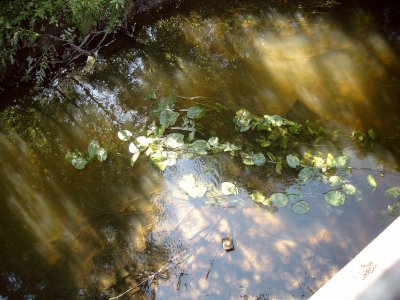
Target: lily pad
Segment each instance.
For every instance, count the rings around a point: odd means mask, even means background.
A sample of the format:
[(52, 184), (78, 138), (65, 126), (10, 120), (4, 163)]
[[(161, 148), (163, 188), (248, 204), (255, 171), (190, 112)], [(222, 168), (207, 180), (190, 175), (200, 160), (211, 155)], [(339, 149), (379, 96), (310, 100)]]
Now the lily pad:
[(292, 204), (291, 208), (293, 212), (299, 214), (303, 214), (307, 213), (310, 209), (308, 202), (303, 200), (299, 200), (301, 201), (298, 201), (293, 204)]
[(174, 149), (183, 147), (184, 145), (184, 135), (179, 133), (172, 133), (168, 135), (165, 140), (165, 145), (170, 148)]
[(325, 201), (334, 206), (340, 206), (344, 205), (345, 201), (345, 195), (338, 191), (329, 191), (325, 196)]
[(370, 186), (373, 187), (374, 191), (377, 187), (377, 183), (374, 177), (370, 174), (367, 176), (367, 180)]
[(83, 156), (83, 154), (79, 151), (75, 150), (77, 151), (69, 152), (67, 153), (65, 157), (66, 160), (70, 162), (73, 166), (74, 168), (79, 169), (84, 169), (87, 163), (87, 161)]
[(132, 156), (130, 161), (130, 165), (133, 166), (134, 166), (134, 165), (139, 157), (140, 153), (141, 152), (135, 152)]
[(97, 140), (93, 140), (89, 143), (88, 148), (88, 158), (91, 159), (96, 156), (98, 152), (101, 148)]
[(385, 191), (385, 195), (388, 197), (396, 198), (400, 197), (400, 186), (397, 186), (390, 188)]
[(224, 195), (235, 195), (239, 194), (239, 191), (235, 184), (234, 184), (230, 182), (223, 182), (221, 186), (221, 191), (223, 194)]
[(194, 107), (190, 107), (187, 111), (187, 117), (191, 118), (192, 119), (197, 119), (201, 118), (204, 114), (204, 109), (198, 106), (192, 106)]
[(100, 148), (97, 152), (97, 154), (96, 155), (98, 160), (101, 161), (105, 161), (107, 159), (108, 153), (106, 149), (102, 148)]
[(288, 203), (288, 198), (285, 194), (281, 193), (276, 193), (272, 195), (271, 195), (270, 199), (275, 206), (280, 208), (285, 207)]
[(330, 168), (334, 166), (334, 160), (335, 160), (334, 156), (330, 153), (328, 153), (326, 161), (327, 168), (328, 167)]
[(343, 192), (347, 195), (354, 195), (356, 192), (356, 188), (351, 184), (344, 184), (342, 187)]
[(133, 154), (139, 153), (140, 151), (138, 147), (132, 142), (129, 144), (129, 152), (131, 152)]
[(164, 127), (165, 128), (167, 128), (174, 125), (176, 122), (179, 115), (179, 113), (175, 112), (172, 110), (168, 108), (167, 108), (160, 113), (159, 122), (160, 120), (160, 125)]
[(335, 175), (330, 177), (329, 176), (329, 181), (331, 186), (336, 187), (334, 186), (338, 186), (342, 184), (342, 181), (340, 177)]
[(129, 141), (132, 136), (132, 132), (128, 130), (122, 130), (118, 131), (118, 138), (123, 141)]
[(333, 162), (334, 167), (339, 168), (347, 168), (349, 165), (350, 161), (350, 157), (343, 155), (335, 158)]
[(251, 121), (252, 121), (254, 117), (252, 113), (245, 109), (240, 109), (242, 110), (237, 111), (233, 121), (239, 128), (240, 132), (244, 132), (250, 129), (251, 127)]
[(254, 191), (256, 192), (253, 192), (250, 196), (253, 201), (258, 203), (262, 203), (266, 201), (266, 197), (260, 192), (258, 191)]
[(210, 147), (207, 141), (203, 140), (195, 140), (191, 145), (191, 146), (196, 153), (202, 155), (206, 155), (208, 150), (210, 150)]
[(297, 168), (300, 164), (299, 158), (297, 156), (290, 154), (286, 156), (286, 160), (288, 165), (292, 168)]
[(136, 138), (136, 142), (140, 149), (143, 150), (147, 148), (150, 144), (151, 143), (152, 143), (154, 139), (144, 136), (140, 136)]
[(219, 138), (217, 137), (212, 137), (208, 140), (208, 144), (212, 147), (217, 147), (219, 144)]
[(187, 194), (190, 196), (188, 197), (194, 198), (203, 197), (207, 191), (207, 187), (202, 185), (197, 184), (196, 181), (195, 176), (192, 174), (187, 174), (189, 175), (184, 175), (180, 181), (178, 183), (179, 187)]
[(266, 160), (265, 156), (261, 153), (257, 153), (252, 156), (252, 160), (257, 166), (261, 166), (265, 164)]

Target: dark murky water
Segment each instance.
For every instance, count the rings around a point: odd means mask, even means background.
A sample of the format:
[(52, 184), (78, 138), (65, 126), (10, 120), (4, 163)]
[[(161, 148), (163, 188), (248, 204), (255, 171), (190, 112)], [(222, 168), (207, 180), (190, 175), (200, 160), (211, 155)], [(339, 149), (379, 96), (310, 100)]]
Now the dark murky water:
[[(20, 100), (1, 111), (0, 152), (0, 235), (2, 243), (0, 250), (0, 299), (107, 299), (134, 287), (123, 299), (238, 299), (247, 295), (276, 299), (308, 298), (389, 224), (380, 220), (380, 212), (394, 201), (384, 196), (385, 189), (399, 184), (400, 133), (398, 113), (400, 109), (399, 65), (396, 33), (384, 28), (371, 13), (357, 7), (330, 6), (325, 2), (306, 2), (292, 7), (279, 1), (268, 5), (262, 1), (233, 4), (214, 4), (191, 13), (168, 18), (142, 30), (138, 47), (98, 61), (92, 75), (77, 70), (36, 95), (27, 104)], [(228, 106), (230, 111), (204, 128), (207, 134), (216, 133), (225, 137), (234, 136), (233, 116), (235, 110), (244, 107), (256, 114), (278, 114), (301, 121), (308, 119), (322, 120), (325, 127), (336, 126), (349, 136), (353, 129), (365, 130), (372, 129), (389, 142), (367, 149), (345, 140), (334, 145), (320, 145), (321, 152), (342, 152), (351, 157), (352, 175), (349, 180), (359, 190), (341, 208), (334, 208), (323, 201), (327, 186), (312, 181), (302, 187), (296, 186), (294, 173), (280, 176), (261, 168), (243, 165), (239, 160), (223, 154), (178, 160), (176, 165), (160, 172), (144, 159), (140, 159), (134, 167), (130, 167), (126, 145), (118, 140), (116, 133), (120, 128), (136, 132), (151, 118), (150, 103), (143, 100), (152, 89), (160, 97), (175, 95), (188, 97), (203, 96)], [(241, 189), (238, 196), (218, 205), (205, 198), (189, 201), (176, 185), (185, 174), (194, 174), (198, 180), (216, 186), (225, 181), (235, 182)], [(295, 215), (288, 206), (273, 212), (256, 204), (248, 197), (254, 188), (270, 194), (288, 189), (301, 194), (290, 198), (290, 204), (303, 198), (312, 208), (307, 215)], [(94, 162), (83, 170), (76, 170), (63, 158), (69, 149), (84, 149), (93, 138), (109, 149), (109, 157), (105, 163)], [(136, 285), (157, 270), (163, 270), (145, 293)], [(235, 252), (224, 253), (220, 239), (229, 234), (234, 238)], [(370, 173), (377, 179), (378, 187), (374, 191), (366, 179)], [(175, 259), (164, 269), (170, 258)]]

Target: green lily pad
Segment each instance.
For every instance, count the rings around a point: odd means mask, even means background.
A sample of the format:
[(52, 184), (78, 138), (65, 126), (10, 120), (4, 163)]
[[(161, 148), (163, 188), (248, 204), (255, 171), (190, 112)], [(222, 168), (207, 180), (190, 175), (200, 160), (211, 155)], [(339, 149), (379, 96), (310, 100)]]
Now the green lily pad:
[(344, 205), (345, 201), (345, 195), (338, 191), (329, 191), (325, 196), (325, 201), (334, 206), (340, 206)]
[(265, 164), (266, 160), (265, 156), (261, 153), (257, 153), (252, 156), (252, 160), (257, 166), (261, 166)]
[(83, 155), (80, 151), (74, 150), (76, 151), (70, 152), (69, 150), (65, 157), (66, 160), (72, 164), (74, 168), (79, 169), (84, 169), (87, 163), (87, 161), (83, 156)]
[(369, 174), (367, 177), (367, 180), (370, 186), (374, 188), (374, 191), (377, 187), (377, 183), (375, 179), (372, 175)]
[(102, 148), (100, 148), (97, 152), (97, 154), (96, 155), (98, 160), (101, 161), (105, 161), (107, 159), (108, 153), (106, 149)]
[(217, 147), (219, 144), (219, 138), (217, 137), (212, 137), (208, 140), (208, 144), (212, 147)]
[(168, 108), (167, 108), (160, 113), (159, 122), (160, 120), (160, 125), (164, 127), (165, 128), (167, 128), (174, 125), (176, 122), (179, 115), (179, 113), (175, 112), (172, 110)]
[(101, 148), (97, 140), (93, 140), (89, 143), (88, 148), (88, 158), (91, 159), (96, 156), (98, 152)]
[(184, 146), (184, 135), (179, 133), (171, 133), (166, 137), (165, 142), (164, 142), (166, 146), (173, 149), (180, 148)]
[(285, 194), (281, 193), (276, 193), (272, 195), (271, 195), (270, 199), (275, 206), (280, 208), (285, 207), (288, 203), (288, 198)]
[(203, 140), (195, 140), (191, 145), (191, 146), (196, 153), (200, 155), (206, 155), (208, 150), (210, 150), (210, 147), (207, 141)]
[(135, 154), (140, 152), (139, 148), (132, 142), (129, 144), (129, 148), (128, 148), (130, 153)]
[(136, 138), (136, 142), (139, 148), (142, 150), (146, 149), (150, 144), (151, 143), (152, 143), (154, 139), (144, 136), (140, 136)]
[(335, 175), (330, 177), (329, 176), (329, 181), (331, 186), (336, 187), (334, 186), (338, 186), (342, 184), (342, 181), (340, 177)]
[(321, 169), (325, 167), (325, 160), (323, 158), (316, 156), (314, 156), (312, 162), (314, 166)]
[(344, 156), (339, 156), (334, 159), (333, 163), (334, 167), (339, 168), (347, 168), (349, 165), (350, 161), (350, 157), (343, 155)]
[(118, 138), (123, 141), (128, 141), (130, 140), (132, 136), (132, 132), (128, 130), (121, 130), (119, 131), (118, 132)]
[(261, 192), (257, 191), (256, 191), (254, 192), (250, 195), (250, 196), (253, 201), (259, 203), (265, 202), (266, 198)]
[(385, 195), (388, 197), (396, 198), (400, 197), (400, 186), (397, 186), (390, 188), (385, 191)]
[(190, 107), (187, 111), (187, 117), (191, 118), (192, 119), (197, 119), (201, 118), (204, 114), (204, 109), (198, 106), (192, 106), (194, 107)]
[(250, 129), (251, 127), (251, 121), (252, 121), (254, 117), (252, 113), (245, 109), (240, 109), (242, 110), (237, 111), (233, 121), (239, 128), (240, 132), (244, 132)]
[(239, 194), (239, 191), (235, 184), (234, 184), (230, 182), (223, 182), (221, 186), (221, 191), (223, 194), (224, 195), (235, 195)]
[(289, 154), (289, 155), (286, 156), (286, 160), (288, 165), (292, 168), (297, 168), (300, 164), (299, 158), (297, 156)]
[(194, 198), (203, 197), (207, 191), (207, 187), (206, 186), (197, 184), (196, 181), (195, 176), (192, 174), (187, 174), (189, 175), (184, 175), (180, 181), (178, 183), (179, 187), (187, 194), (190, 196), (188, 197)]
[(291, 208), (293, 212), (299, 214), (303, 214), (307, 213), (310, 209), (308, 202), (304, 201), (303, 199), (292, 204)]
[(354, 195), (356, 192), (356, 188), (351, 184), (344, 184), (342, 187), (343, 192), (347, 195)]

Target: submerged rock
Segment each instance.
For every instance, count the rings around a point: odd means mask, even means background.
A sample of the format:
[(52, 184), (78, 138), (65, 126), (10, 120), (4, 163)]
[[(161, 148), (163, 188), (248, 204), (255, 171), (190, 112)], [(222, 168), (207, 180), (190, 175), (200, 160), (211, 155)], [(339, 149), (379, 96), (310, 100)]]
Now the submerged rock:
[(222, 240), (222, 244), (225, 251), (228, 252), (233, 251), (234, 249), (233, 239), (232, 238), (228, 236), (228, 237), (223, 238)]

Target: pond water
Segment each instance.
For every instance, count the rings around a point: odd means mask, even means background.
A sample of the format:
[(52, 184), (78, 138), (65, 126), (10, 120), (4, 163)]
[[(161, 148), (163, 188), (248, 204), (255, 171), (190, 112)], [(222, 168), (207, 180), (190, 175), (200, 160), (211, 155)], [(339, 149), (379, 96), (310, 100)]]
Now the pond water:
[[(0, 299), (108, 299), (129, 291), (119, 299), (295, 299), (308, 298), (387, 226), (393, 218), (384, 213), (397, 200), (384, 193), (389, 188), (400, 185), (400, 112), (399, 35), (390, 25), (390, 7), (379, 7), (385, 18), (377, 19), (375, 12), (353, 5), (344, 6), (332, 1), (303, 1), (289, 5), (281, 1), (246, 1), (227, 4), (215, 1), (189, 12), (166, 18), (144, 27), (138, 35), (138, 42), (132, 43), (114, 55), (99, 57), (91, 71), (70, 70), (55, 80), (50, 86), (22, 99), (16, 99), (0, 112), (0, 239)], [(236, 131), (233, 119), (238, 109), (245, 108), (255, 115), (276, 114), (303, 124), (309, 119), (327, 132), (337, 132), (333, 140), (307, 139), (296, 143), (293, 149), (298, 156), (312, 150), (350, 157), (350, 168), (340, 175), (357, 190), (340, 206), (331, 206), (324, 199), (329, 191), (337, 189), (328, 183), (311, 179), (300, 185), (297, 171), (285, 165), (281, 175), (276, 173), (276, 162), (261, 166), (243, 164), (240, 155), (232, 156), (227, 152), (180, 157), (175, 164), (160, 171), (142, 155), (132, 167), (127, 143), (118, 139), (117, 130), (130, 130), (136, 138), (152, 120), (158, 121), (153, 108), (170, 96), (176, 97), (175, 110), (184, 116), (185, 110), (195, 105), (207, 108), (206, 116), (199, 121), (195, 138), (208, 140), (211, 136), (243, 145), (251, 143), (252, 136)], [(86, 151), (88, 143), (94, 139), (107, 149), (108, 157), (105, 162), (93, 161), (81, 170), (75, 169), (64, 157), (69, 150)], [(279, 192), (288, 195), (289, 204), (282, 208), (257, 204), (249, 195), (258, 190), (268, 196)], [(204, 196), (191, 199), (181, 188), (182, 177), (189, 174), (209, 189)], [(238, 195), (213, 197), (209, 190), (220, 188), (223, 182), (233, 182), (238, 188)], [(307, 201), (310, 209), (306, 214), (295, 214), (291, 206), (301, 200)], [(228, 236), (233, 239), (234, 251), (224, 252), (221, 240)], [(357, 142), (350, 137), (355, 129), (365, 133), (364, 140)], [(188, 139), (188, 132), (175, 127), (165, 133), (180, 132)], [(259, 150), (267, 156), (268, 148)]]

